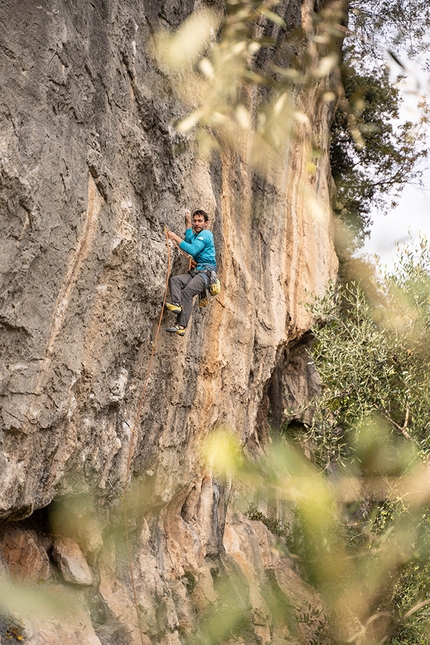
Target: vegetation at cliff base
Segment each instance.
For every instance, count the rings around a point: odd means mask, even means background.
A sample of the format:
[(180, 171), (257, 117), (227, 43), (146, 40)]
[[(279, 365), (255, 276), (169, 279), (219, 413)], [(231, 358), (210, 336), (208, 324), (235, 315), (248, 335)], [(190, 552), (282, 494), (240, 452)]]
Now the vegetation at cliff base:
[(314, 443), (321, 452), (320, 465), (328, 469), (332, 455), (337, 463), (348, 453), (347, 440), (349, 433), (377, 418), (384, 422), (395, 434), (411, 443), (425, 457), (430, 451), (430, 247), (426, 237), (421, 237), (417, 244), (407, 246), (398, 253), (398, 259), (392, 271), (375, 270), (372, 292), (366, 291), (358, 279), (341, 287), (333, 286), (326, 296), (312, 307), (318, 321), (313, 329), (315, 340), (312, 356), (324, 385), (321, 397), (317, 400), (312, 430)]
[(365, 554), (377, 565), (381, 544), (389, 543), (401, 525), (405, 536), (397, 544), (385, 586), (371, 604), (375, 615), (383, 611), (391, 620), (378, 641), (398, 644), (429, 643), (430, 594), (430, 482), (427, 469), (430, 450), (430, 244), (423, 236), (416, 245), (411, 245), (399, 251), (396, 266), (389, 272), (375, 268), (372, 289), (365, 290), (359, 279), (342, 287), (336, 287), (312, 307), (318, 320), (314, 328), (315, 341), (312, 356), (323, 383), (322, 395), (314, 403), (314, 417), (306, 439), (307, 449), (317, 466), (333, 481), (343, 477), (356, 478), (358, 491), (345, 490), (342, 518), (348, 552)]
[[(323, 601), (319, 644), (342, 645), (349, 643), (360, 645), (428, 645), (430, 640), (430, 479), (428, 474), (430, 413), (430, 244), (423, 237), (417, 246), (403, 249), (393, 273), (374, 269), (372, 289), (365, 290), (359, 282), (333, 288), (323, 299), (314, 301), (312, 308), (317, 320), (314, 328), (315, 340), (312, 356), (323, 382), (322, 395), (311, 403), (315, 416), (306, 434), (291, 440), (287, 421), (281, 438), (275, 438), (259, 458), (245, 456), (233, 434), (225, 430), (209, 437), (205, 447), (206, 458), (219, 476), (234, 480), (237, 489), (254, 490), (256, 500), (275, 500), (292, 511), (294, 520), (282, 524), (275, 515), (267, 515), (255, 504), (248, 507), (247, 517), (263, 523), (296, 557), (295, 563), (301, 573), (318, 591)], [(284, 621), (292, 617), (285, 608)]]

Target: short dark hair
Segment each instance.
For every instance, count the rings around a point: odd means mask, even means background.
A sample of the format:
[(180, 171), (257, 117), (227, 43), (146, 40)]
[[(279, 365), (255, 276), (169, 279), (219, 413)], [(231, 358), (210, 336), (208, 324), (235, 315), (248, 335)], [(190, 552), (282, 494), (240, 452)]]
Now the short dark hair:
[(193, 212), (192, 217), (193, 217), (196, 215), (202, 215), (204, 218), (205, 222), (208, 222), (209, 217), (207, 213), (203, 210), (202, 209), (198, 209)]

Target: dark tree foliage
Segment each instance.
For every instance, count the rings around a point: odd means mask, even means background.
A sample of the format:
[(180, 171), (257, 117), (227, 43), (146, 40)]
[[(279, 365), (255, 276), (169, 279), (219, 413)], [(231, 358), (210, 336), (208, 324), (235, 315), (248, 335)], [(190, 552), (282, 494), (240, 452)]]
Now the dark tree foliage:
[(421, 125), (399, 121), (399, 110), (401, 99), (396, 81), (391, 80), (387, 66), (387, 51), (403, 67), (402, 59), (406, 57), (427, 61), (424, 54), (428, 48), (428, 32), (430, 25), (430, 3), (426, 0), (349, 0), (349, 31), (343, 45), (343, 60), (341, 71), (344, 93), (332, 126), (331, 160), (337, 192), (333, 208), (353, 235), (346, 247), (347, 255), (362, 244), (371, 224), (371, 213), (386, 214), (393, 207), (406, 184), (419, 181), (422, 174), (421, 159), (427, 156), (423, 126), (428, 121), (424, 102)]
[[(387, 49), (392, 51), (401, 60), (404, 53), (409, 59), (416, 59), (420, 54), (424, 54), (424, 61), (429, 50), (430, 6), (427, 0), (349, 0), (349, 25), (355, 42), (353, 46), (357, 60), (366, 66), (366, 58), (381, 59)], [(351, 39), (347, 39), (347, 46), (351, 46)]]
[[(427, 150), (423, 147), (422, 136), (411, 122), (396, 124), (399, 114), (399, 90), (390, 82), (388, 68), (381, 67), (368, 73), (359, 73), (351, 64), (345, 63), (342, 67), (342, 81), (349, 110), (340, 108), (335, 115), (332, 127), (332, 138), (330, 151), (332, 170), (337, 190), (334, 206), (335, 211), (352, 231), (357, 245), (363, 242), (370, 223), (370, 212), (376, 209), (384, 214), (395, 205), (396, 200), (405, 184), (419, 178), (420, 170), (416, 167), (419, 160), (427, 155)], [(358, 145), (351, 131), (349, 117), (351, 109), (355, 114), (355, 121), (365, 146)]]

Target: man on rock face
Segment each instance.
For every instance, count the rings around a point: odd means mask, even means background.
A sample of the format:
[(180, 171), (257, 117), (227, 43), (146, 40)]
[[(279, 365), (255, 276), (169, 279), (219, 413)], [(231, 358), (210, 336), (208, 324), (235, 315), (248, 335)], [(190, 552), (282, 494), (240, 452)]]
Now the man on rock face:
[(208, 214), (199, 208), (192, 215), (193, 228), (191, 228), (191, 218), (190, 211), (185, 211), (185, 219), (186, 231), (184, 240), (169, 230), (168, 237), (177, 243), (182, 250), (191, 255), (197, 265), (186, 274), (171, 277), (169, 283), (171, 298), (171, 302), (167, 302), (164, 307), (177, 314), (176, 324), (166, 329), (166, 331), (183, 337), (191, 315), (193, 298), (204, 291), (209, 284), (208, 271), (216, 271), (216, 261), (213, 235), (208, 229)]

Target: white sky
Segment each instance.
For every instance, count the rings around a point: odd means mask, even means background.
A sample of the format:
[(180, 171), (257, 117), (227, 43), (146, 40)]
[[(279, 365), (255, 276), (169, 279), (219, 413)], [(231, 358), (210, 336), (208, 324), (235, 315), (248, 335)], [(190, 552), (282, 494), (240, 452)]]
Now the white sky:
[(363, 253), (376, 254), (380, 257), (382, 263), (391, 268), (396, 252), (396, 245), (409, 242), (417, 238), (420, 232), (430, 238), (430, 171), (426, 171), (425, 183), (427, 190), (421, 190), (413, 186), (406, 186), (397, 207), (385, 216), (375, 215), (370, 237), (366, 242), (362, 250)]
[[(380, 257), (382, 264), (386, 264), (390, 269), (396, 254), (396, 244), (402, 244), (418, 237), (420, 233), (426, 235), (430, 240), (430, 159), (425, 159), (422, 166), (426, 169), (423, 178), (423, 187), (407, 185), (404, 189), (401, 197), (398, 206), (385, 216), (381, 216), (376, 213), (372, 215), (373, 222), (370, 239), (367, 240), (361, 253), (376, 254)], [(413, 70), (409, 78), (405, 80), (403, 93), (404, 103), (401, 110), (401, 116), (403, 120), (412, 120), (419, 116), (415, 105), (423, 92), (430, 94), (430, 80), (428, 75), (424, 76), (418, 69), (409, 63), (408, 67)], [(430, 148), (430, 130), (428, 134)], [(393, 64), (397, 69), (392, 71), (397, 72), (399, 68)], [(416, 88), (419, 82), (419, 89)]]

